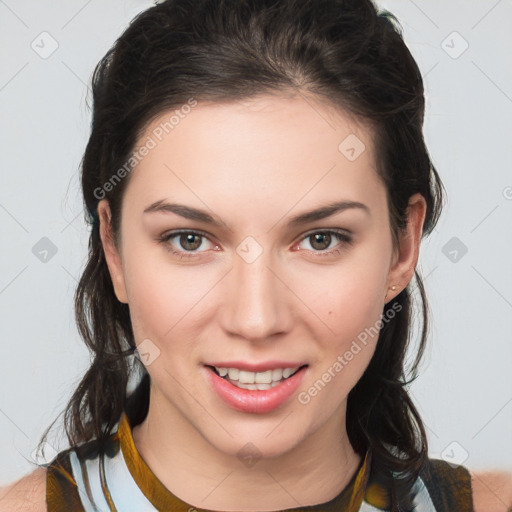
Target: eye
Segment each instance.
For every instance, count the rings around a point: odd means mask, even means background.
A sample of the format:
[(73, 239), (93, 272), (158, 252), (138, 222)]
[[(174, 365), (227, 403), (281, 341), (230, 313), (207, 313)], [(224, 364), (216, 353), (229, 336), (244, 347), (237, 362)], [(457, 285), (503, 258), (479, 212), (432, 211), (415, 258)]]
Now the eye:
[[(311, 232), (302, 239), (302, 242), (307, 241), (310, 243), (313, 248), (313, 252), (315, 256), (320, 256), (333, 255), (340, 252), (340, 246), (347, 246), (353, 243), (352, 237), (344, 231), (334, 230), (326, 230), (324, 231), (319, 231)], [(339, 242), (333, 246), (331, 245), (334, 242)], [(331, 250), (325, 250), (330, 247), (331, 247)]]
[[(200, 253), (205, 251), (198, 251), (204, 244), (204, 240), (208, 240), (207, 235), (201, 232), (193, 231), (176, 231), (158, 236), (158, 241), (164, 244), (165, 248), (172, 254), (182, 259), (193, 258), (198, 257)], [(324, 230), (311, 232), (303, 237), (301, 241), (310, 241), (315, 256), (331, 256), (340, 252), (339, 245), (351, 245), (353, 241), (352, 237), (344, 231), (334, 230)], [(332, 250), (325, 250), (331, 246)], [(332, 246), (333, 241), (338, 243)], [(173, 244), (174, 239), (178, 239)]]
[[(196, 251), (203, 245), (203, 241), (208, 239), (204, 233), (193, 231), (178, 231), (165, 234), (158, 238), (159, 242), (163, 243), (166, 249), (173, 254), (180, 257), (180, 259), (192, 258), (196, 257), (198, 252), (200, 253), (205, 251)], [(176, 242), (177, 246), (172, 244), (171, 240), (178, 238)]]

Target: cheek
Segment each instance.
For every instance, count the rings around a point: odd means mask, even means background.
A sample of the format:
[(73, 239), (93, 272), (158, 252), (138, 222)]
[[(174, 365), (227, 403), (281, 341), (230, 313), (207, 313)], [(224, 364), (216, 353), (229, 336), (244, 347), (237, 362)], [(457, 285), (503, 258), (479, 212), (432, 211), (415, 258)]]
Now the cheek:
[[(335, 410), (345, 399), (364, 373), (374, 354), (380, 332), (382, 308), (373, 288), (358, 287), (353, 290), (346, 289), (343, 293), (327, 294), (321, 298), (327, 320), (325, 322), (329, 329), (329, 336), (317, 336), (317, 342), (321, 347), (316, 366), (317, 370), (312, 375), (305, 391), (307, 400), (318, 400), (321, 412), (317, 408), (315, 414), (319, 414), (318, 421), (327, 418), (330, 413), (325, 412)], [(323, 324), (322, 332), (326, 331)]]
[(185, 267), (181, 269), (174, 268), (161, 257), (154, 259), (150, 262), (142, 257), (142, 250), (125, 260), (125, 278), (130, 310), (130, 314), (136, 340), (147, 338), (158, 340), (162, 344), (179, 332), (181, 337), (185, 336), (186, 332), (198, 324), (202, 305), (201, 300), (210, 288), (214, 287), (215, 281), (198, 272), (193, 272), (192, 267)]
[(382, 265), (376, 264), (362, 263), (360, 264), (342, 267), (332, 272), (317, 273), (313, 287), (311, 279), (301, 285), (296, 294), (305, 297), (305, 302), (321, 322), (330, 332), (329, 345), (338, 345), (346, 343), (366, 329), (372, 326), (379, 320), (384, 304), (382, 292), (386, 277), (385, 270)]

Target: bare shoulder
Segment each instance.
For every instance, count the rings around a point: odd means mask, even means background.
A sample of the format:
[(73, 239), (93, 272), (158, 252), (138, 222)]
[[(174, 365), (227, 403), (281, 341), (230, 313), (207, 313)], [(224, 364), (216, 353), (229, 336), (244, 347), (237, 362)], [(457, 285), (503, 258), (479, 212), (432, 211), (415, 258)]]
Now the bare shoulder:
[(0, 488), (0, 509), (4, 512), (16, 512), (20, 511), (27, 512), (46, 512), (46, 478), (47, 472), (46, 468), (40, 467), (31, 473), (12, 483), (7, 486)]
[(512, 510), (512, 472), (497, 470), (488, 470), (484, 471), (470, 470), (474, 509), (475, 512), (507, 512)]

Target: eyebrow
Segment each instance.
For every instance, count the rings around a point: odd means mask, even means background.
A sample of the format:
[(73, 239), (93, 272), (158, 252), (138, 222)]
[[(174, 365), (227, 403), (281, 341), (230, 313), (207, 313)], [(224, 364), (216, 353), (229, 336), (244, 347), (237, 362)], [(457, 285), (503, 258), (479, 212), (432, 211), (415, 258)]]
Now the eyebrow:
[[(288, 227), (294, 227), (323, 219), (350, 209), (358, 209), (365, 212), (366, 214), (371, 215), (370, 208), (366, 205), (357, 201), (342, 200), (342, 201), (333, 202), (315, 209), (302, 213), (291, 218), (288, 222)], [(167, 202), (164, 200), (160, 200), (153, 203), (144, 210), (144, 213), (173, 213), (187, 219), (197, 221), (214, 226), (219, 228), (225, 225), (219, 218), (208, 213), (207, 211), (180, 204)]]

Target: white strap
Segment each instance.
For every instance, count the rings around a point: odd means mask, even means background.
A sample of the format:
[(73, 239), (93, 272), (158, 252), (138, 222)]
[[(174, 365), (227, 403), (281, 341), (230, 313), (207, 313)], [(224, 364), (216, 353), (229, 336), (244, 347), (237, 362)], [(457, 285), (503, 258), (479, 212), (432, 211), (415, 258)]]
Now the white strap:
[[(148, 500), (137, 485), (128, 469), (121, 449), (112, 459), (105, 455), (105, 479), (114, 504), (118, 512), (158, 512)], [(74, 478), (78, 486), (80, 496), (85, 512), (111, 512), (102, 490), (100, 474), (100, 460), (99, 456), (93, 459), (86, 459), (85, 465), (92, 497), (95, 507), (87, 495), (85, 484), (79, 461), (75, 451), (71, 451), (70, 460)]]

